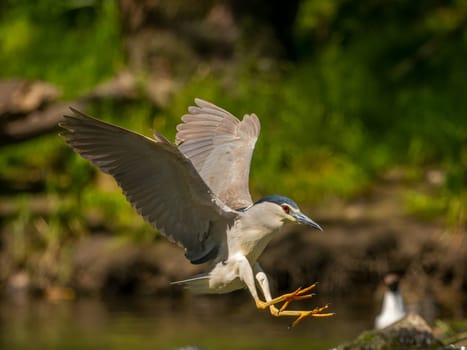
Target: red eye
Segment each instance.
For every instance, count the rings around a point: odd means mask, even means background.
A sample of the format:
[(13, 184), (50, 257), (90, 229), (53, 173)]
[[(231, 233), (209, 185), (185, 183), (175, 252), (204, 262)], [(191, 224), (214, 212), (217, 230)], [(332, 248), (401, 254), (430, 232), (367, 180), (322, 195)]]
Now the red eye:
[(289, 214), (290, 210), (290, 207), (287, 205), (284, 204), (282, 205), (281, 206), (283, 210), (286, 214)]

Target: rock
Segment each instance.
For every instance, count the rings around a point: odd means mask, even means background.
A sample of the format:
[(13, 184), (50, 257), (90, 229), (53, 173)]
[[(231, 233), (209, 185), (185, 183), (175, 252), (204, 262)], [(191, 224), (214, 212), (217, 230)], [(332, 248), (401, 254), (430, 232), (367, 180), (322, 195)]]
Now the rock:
[(8, 79), (0, 81), (0, 116), (15, 114), (26, 114), (36, 110), (46, 104), (56, 100), (61, 94), (60, 89), (50, 83), (39, 81), (32, 81), (21, 79)]
[(7, 279), (6, 284), (5, 290), (6, 294), (10, 295), (14, 297), (26, 295), (28, 294), (30, 289), (31, 283), (31, 279), (29, 275), (26, 271), (21, 270), (14, 273)]
[(423, 318), (416, 314), (410, 314), (403, 319), (388, 327), (381, 330), (365, 331), (353, 341), (347, 344), (339, 345), (335, 350), (369, 350), (404, 349), (440, 349), (444, 344), (434, 336), (432, 331)]

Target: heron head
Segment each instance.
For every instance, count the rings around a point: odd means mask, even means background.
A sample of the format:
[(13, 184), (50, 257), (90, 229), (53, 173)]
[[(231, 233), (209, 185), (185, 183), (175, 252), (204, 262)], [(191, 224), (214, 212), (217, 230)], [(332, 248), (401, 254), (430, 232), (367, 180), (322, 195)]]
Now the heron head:
[(302, 213), (296, 202), (284, 196), (278, 195), (270, 195), (259, 200), (254, 204), (267, 203), (271, 203), (275, 205), (278, 213), (283, 221), (295, 222), (301, 224), (323, 231), (319, 224), (314, 221)]

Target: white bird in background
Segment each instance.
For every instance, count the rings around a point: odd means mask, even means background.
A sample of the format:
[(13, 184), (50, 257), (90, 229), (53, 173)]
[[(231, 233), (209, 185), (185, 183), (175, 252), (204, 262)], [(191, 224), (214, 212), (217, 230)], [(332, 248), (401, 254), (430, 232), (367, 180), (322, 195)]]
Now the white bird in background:
[(384, 281), (386, 288), (384, 295), (381, 312), (375, 319), (375, 328), (380, 329), (384, 328), (400, 320), (406, 316), (406, 312), (404, 302), (401, 294), (399, 288), (399, 278), (396, 274), (390, 273), (385, 276)]

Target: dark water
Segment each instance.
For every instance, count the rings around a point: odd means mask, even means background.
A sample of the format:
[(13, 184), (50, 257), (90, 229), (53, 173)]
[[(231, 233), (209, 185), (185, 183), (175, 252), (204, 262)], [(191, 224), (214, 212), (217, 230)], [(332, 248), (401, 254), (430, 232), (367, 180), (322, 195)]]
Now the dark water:
[[(287, 327), (291, 320), (287, 318), (274, 318), (266, 311), (257, 311), (250, 300), (241, 295), (232, 297), (224, 296), (213, 296), (209, 297), (189, 296), (182, 299), (169, 298), (117, 299), (106, 300), (98, 299), (81, 299), (71, 302), (53, 302), (42, 300), (0, 300), (0, 349), (170, 349), (190, 345), (196, 345), (208, 350), (223, 349), (328, 349), (344, 341), (351, 339), (372, 325), (375, 310), (369, 305), (347, 300), (334, 302), (331, 308), (337, 313), (333, 318), (305, 319), (299, 326), (290, 331)], [(321, 301), (305, 304), (309, 307), (316, 306)]]

